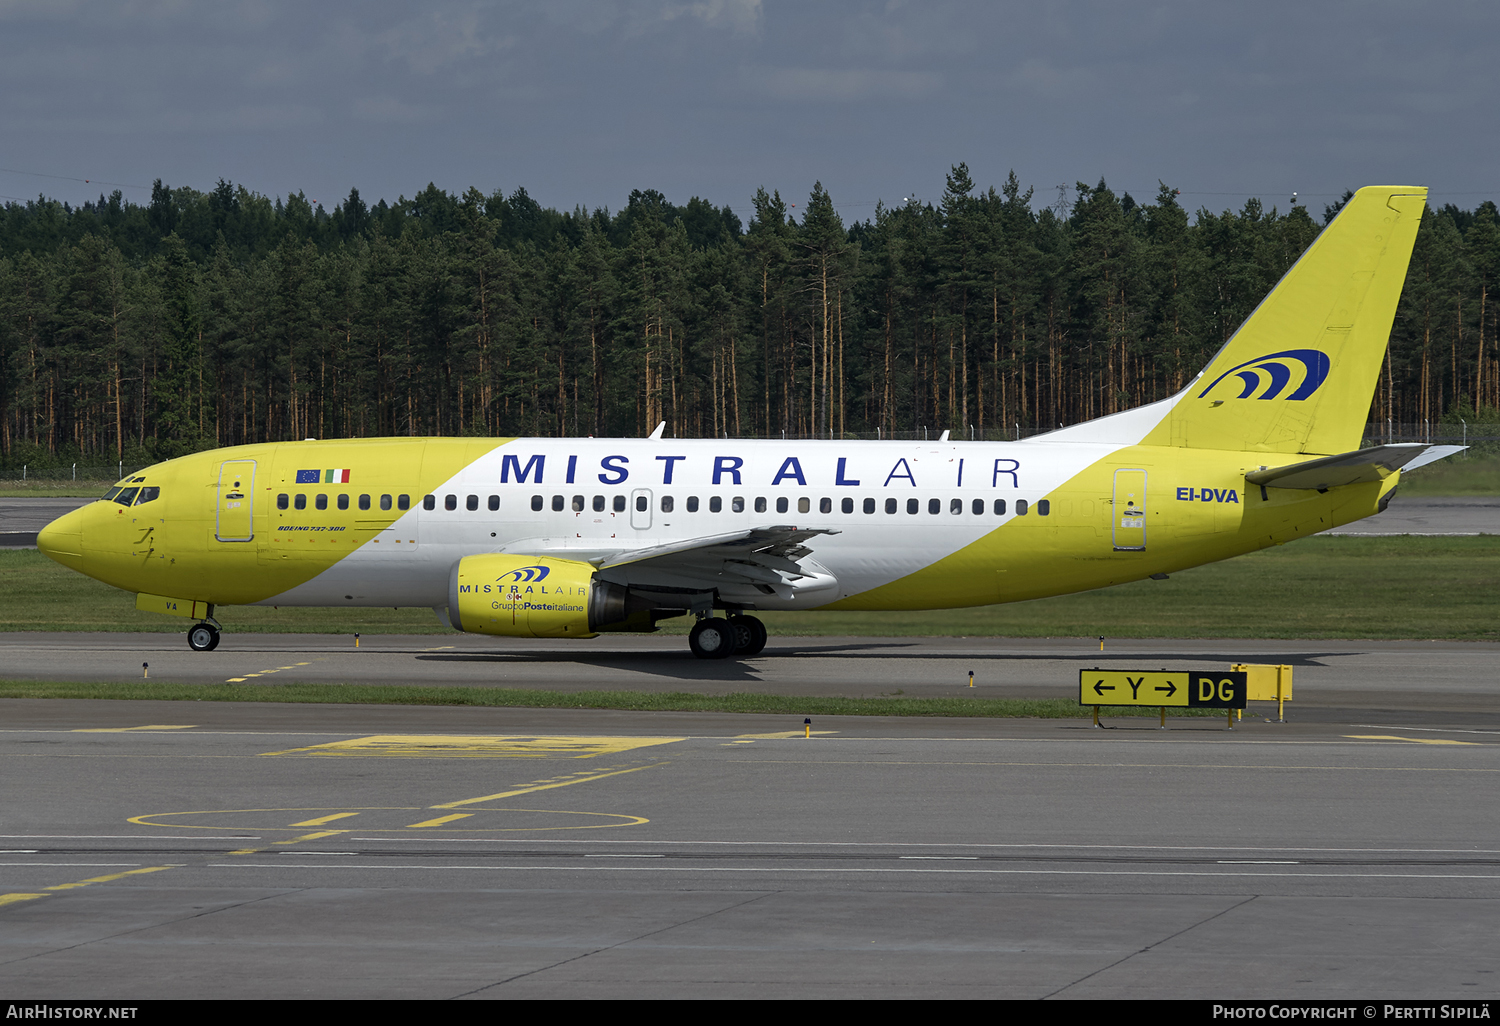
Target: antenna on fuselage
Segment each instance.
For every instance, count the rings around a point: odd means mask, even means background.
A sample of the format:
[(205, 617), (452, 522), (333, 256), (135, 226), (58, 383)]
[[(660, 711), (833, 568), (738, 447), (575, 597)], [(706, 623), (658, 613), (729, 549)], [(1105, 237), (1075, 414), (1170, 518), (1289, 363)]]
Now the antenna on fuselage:
[(647, 438), (654, 440), (660, 440), (663, 436), (665, 426), (665, 422), (663, 419), (656, 427)]

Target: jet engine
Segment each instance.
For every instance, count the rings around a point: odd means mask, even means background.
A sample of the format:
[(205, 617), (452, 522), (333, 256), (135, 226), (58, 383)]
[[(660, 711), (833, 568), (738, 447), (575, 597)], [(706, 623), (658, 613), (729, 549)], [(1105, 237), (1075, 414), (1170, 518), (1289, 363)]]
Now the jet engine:
[(448, 609), (450, 624), (465, 632), (504, 636), (588, 638), (602, 631), (653, 631), (656, 618), (681, 614), (682, 610), (656, 610), (651, 601), (632, 595), (627, 587), (598, 579), (594, 567), (584, 561), (502, 554), (466, 556), (455, 565), (450, 580)]

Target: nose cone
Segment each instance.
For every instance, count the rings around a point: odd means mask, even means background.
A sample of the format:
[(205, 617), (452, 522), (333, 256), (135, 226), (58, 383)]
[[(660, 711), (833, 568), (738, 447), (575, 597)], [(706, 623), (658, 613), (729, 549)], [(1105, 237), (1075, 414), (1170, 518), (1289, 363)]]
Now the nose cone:
[(90, 508), (86, 506), (63, 515), (42, 528), (37, 537), (38, 549), (50, 558), (74, 569), (79, 569), (83, 558), (83, 528)]

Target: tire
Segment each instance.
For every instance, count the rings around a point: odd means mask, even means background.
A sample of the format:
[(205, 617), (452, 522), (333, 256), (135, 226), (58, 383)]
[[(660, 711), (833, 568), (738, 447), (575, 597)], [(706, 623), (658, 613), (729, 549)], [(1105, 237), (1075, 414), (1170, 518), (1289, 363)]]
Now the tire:
[(220, 632), (209, 623), (198, 623), (191, 628), (188, 633), (188, 644), (191, 650), (199, 652), (212, 651), (217, 647), (220, 639)]
[(690, 648), (695, 656), (701, 659), (726, 658), (734, 654), (738, 646), (738, 633), (727, 620), (717, 617), (710, 617), (698, 621), (691, 631), (689, 638)]
[(763, 623), (757, 617), (741, 615), (729, 618), (729, 622), (736, 630), (739, 643), (736, 649), (736, 655), (747, 657), (759, 654), (764, 648), (768, 639), (768, 633)]

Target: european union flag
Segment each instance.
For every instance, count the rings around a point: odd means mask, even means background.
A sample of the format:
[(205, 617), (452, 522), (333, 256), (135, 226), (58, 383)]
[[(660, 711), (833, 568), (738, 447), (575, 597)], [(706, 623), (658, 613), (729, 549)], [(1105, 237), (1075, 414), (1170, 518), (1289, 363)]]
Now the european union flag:
[(321, 472), (315, 469), (313, 470), (298, 470), (296, 477), (296, 484), (316, 484), (320, 483)]

